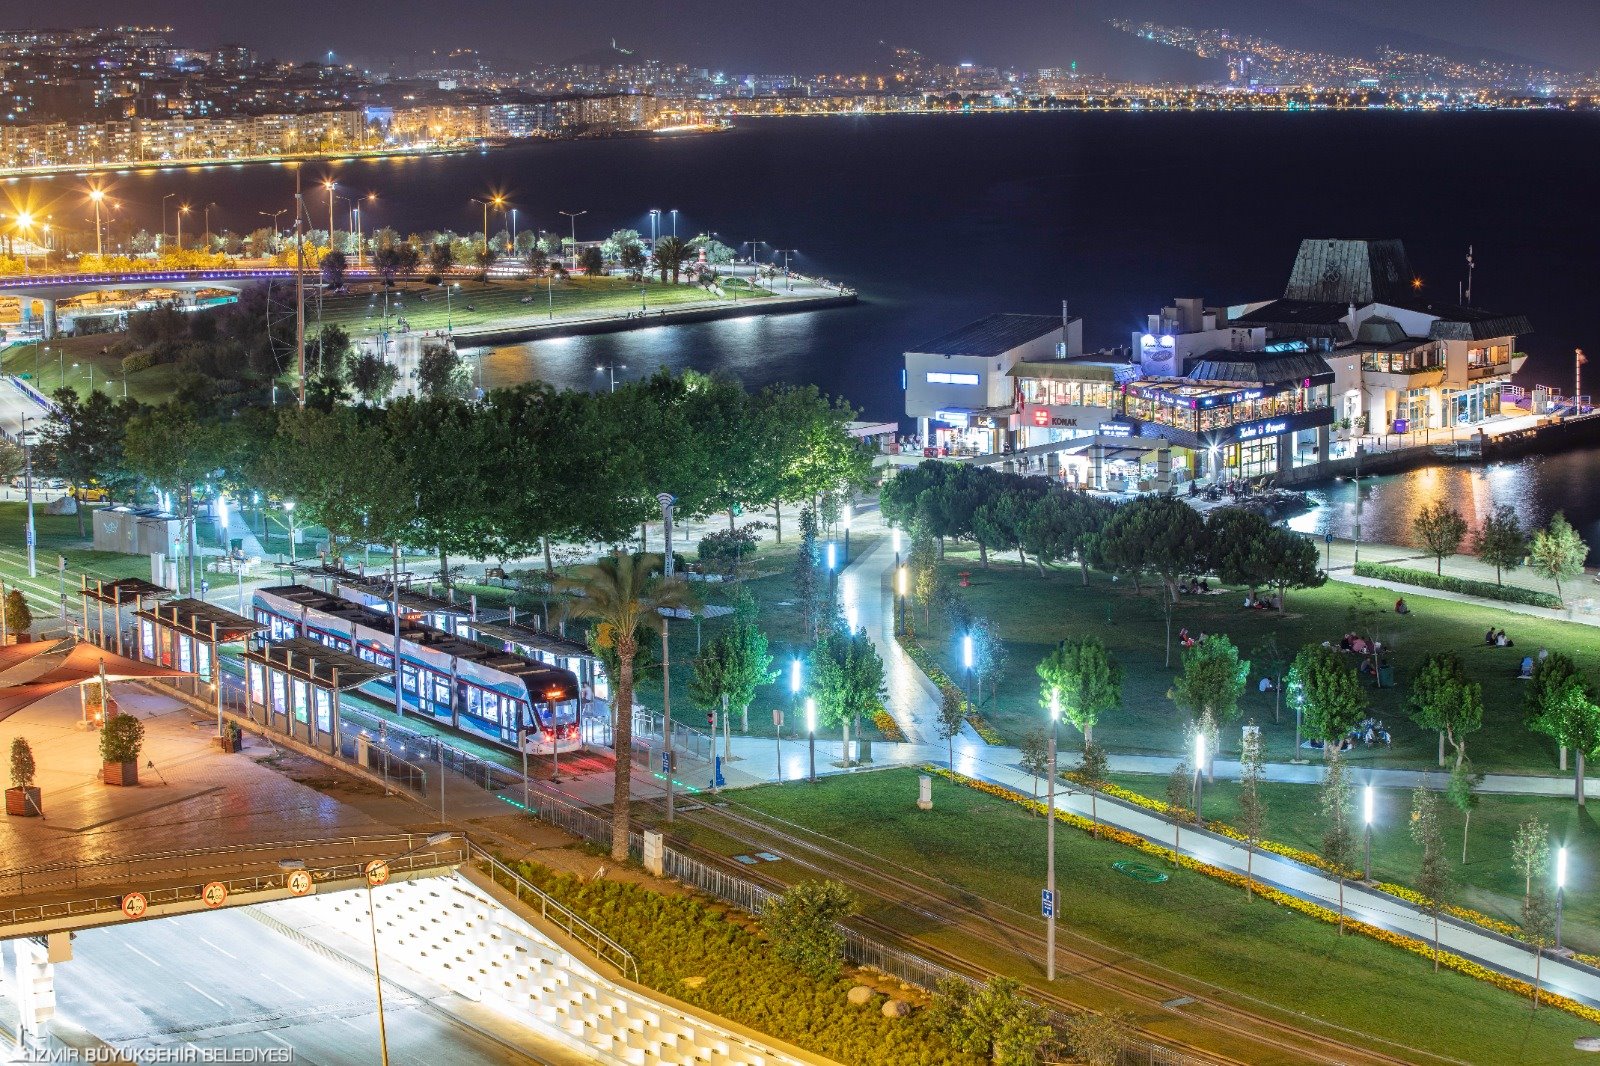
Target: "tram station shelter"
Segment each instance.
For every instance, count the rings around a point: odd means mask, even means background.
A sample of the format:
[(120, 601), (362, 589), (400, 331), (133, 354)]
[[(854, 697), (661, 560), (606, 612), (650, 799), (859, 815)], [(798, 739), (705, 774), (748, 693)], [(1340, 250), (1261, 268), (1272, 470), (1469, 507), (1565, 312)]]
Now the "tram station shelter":
[[(119, 655), (128, 653), (125, 644), (134, 643), (131, 639), (124, 641), (123, 612), (125, 607), (137, 612), (144, 609), (147, 601), (153, 602), (173, 594), (167, 587), (138, 578), (125, 578), (109, 581), (82, 576), (79, 595), (83, 602), (84, 636), (104, 648), (114, 642)], [(107, 633), (107, 610), (109, 606), (111, 633)], [(90, 603), (96, 604), (91, 614)]]
[(341, 755), (340, 694), (374, 681), (392, 678), (393, 669), (304, 637), (290, 637), (248, 647), (243, 654), (246, 674), (246, 698), (249, 717), (274, 730), (335, 755)]
[(220, 645), (230, 643), (240, 643), (266, 627), (224, 608), (191, 598), (181, 598), (135, 611), (137, 630), (135, 657), (144, 662), (175, 668), (193, 676), (194, 695), (199, 696), (202, 684), (215, 696), (214, 680), (220, 676)]

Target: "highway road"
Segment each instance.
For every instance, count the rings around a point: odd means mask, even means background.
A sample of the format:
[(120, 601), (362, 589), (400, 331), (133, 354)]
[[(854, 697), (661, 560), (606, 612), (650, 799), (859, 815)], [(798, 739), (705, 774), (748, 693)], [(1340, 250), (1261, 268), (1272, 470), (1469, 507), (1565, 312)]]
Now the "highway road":
[(22, 428), (22, 418), (25, 413), (31, 427), (38, 428), (47, 413), (45, 408), (29, 396), (10, 377), (0, 377), (0, 429), (6, 438), (13, 440)]
[[(84, 931), (73, 940), (74, 959), (55, 968), (59, 1015), (125, 1053), (164, 1048), (156, 1054), (186, 1056), (198, 1049), (249, 1048), (293, 1053), (282, 1060), (303, 1064), (372, 1064), (380, 1055), (373, 981), (369, 973), (315, 952), (253, 920), (239, 908)], [(415, 998), (385, 979), (384, 1002), (390, 1060), (396, 1066), (474, 1066), (487, 1063), (540, 1064), (551, 1060), (515, 1049), (505, 1039), (492, 1037)], [(539, 1046), (532, 1034), (521, 1046)]]

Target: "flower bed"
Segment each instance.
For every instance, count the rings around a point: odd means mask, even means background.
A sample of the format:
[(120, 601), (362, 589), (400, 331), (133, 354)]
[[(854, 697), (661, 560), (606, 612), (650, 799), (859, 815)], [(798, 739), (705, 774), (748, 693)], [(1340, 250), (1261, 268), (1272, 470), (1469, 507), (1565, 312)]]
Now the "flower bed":
[[(954, 695), (965, 701), (966, 695), (935, 662), (931, 654), (916, 641), (897, 637), (901, 646), (916, 665), (926, 674), (943, 696)], [(1006, 740), (980, 714), (973, 712), (964, 717), (986, 744), (1004, 747)]]
[[(635, 884), (601, 880), (584, 882), (530, 863), (512, 863), (519, 874), (547, 892), (636, 955), (642, 984), (754, 1029), (843, 1063), (905, 1063), (911, 1066), (981, 1066), (981, 1060), (952, 1047), (925, 1009), (916, 1009), (907, 1018), (889, 1019), (880, 1014), (878, 999), (868, 1006), (851, 1005), (846, 997), (855, 981), (847, 973), (832, 981), (817, 982), (776, 956), (765, 938), (722, 908), (694, 895), (664, 895)], [(686, 977), (704, 979), (685, 984)]]
[[(1296, 897), (1252, 878), (1205, 863), (1126, 830), (1101, 823), (1097, 825), (1077, 814), (1057, 809), (1054, 816), (1063, 823), (1100, 836), (1238, 888), (1249, 887), (1256, 895), (1327, 924), (1341, 924), (1339, 912)], [(1536, 992), (1531, 983), (1500, 973), (1451, 952), (1437, 951), (1439, 965), (1530, 999)], [(1023, 807), (1043, 817), (1048, 812), (1045, 804), (998, 785), (975, 779), (942, 768), (929, 766), (923, 771)], [(1346, 915), (1341, 921), (1346, 929), (1432, 960), (1436, 956), (1432, 943), (1361, 922)], [(1542, 988), (1537, 992), (1540, 1000), (1590, 1022), (1600, 1023), (1600, 1010)], [(1154, 802), (1143, 797), (1140, 805), (1155, 810)], [(1103, 791), (1115, 794), (1110, 786)]]
[(1421, 570), (1378, 563), (1363, 562), (1355, 564), (1354, 575), (1362, 577), (1412, 585), (1424, 588), (1469, 595), (1481, 598), (1540, 607), (1559, 609), (1563, 606), (1562, 601), (1553, 594), (1517, 586), (1510, 586), (1449, 575), (1432, 574)]
[(882, 705), (874, 706), (871, 716), (874, 725), (885, 740), (893, 742), (903, 742), (906, 738), (893, 716)]

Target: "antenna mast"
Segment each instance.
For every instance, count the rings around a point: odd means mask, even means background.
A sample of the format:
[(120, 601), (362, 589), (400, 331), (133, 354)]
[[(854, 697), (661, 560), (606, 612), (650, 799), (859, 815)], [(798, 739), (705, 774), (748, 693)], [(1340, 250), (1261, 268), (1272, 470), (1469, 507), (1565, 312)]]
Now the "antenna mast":
[(1472, 289), (1474, 265), (1473, 247), (1470, 244), (1466, 259), (1468, 270), (1465, 293), (1465, 304), (1472, 307)]

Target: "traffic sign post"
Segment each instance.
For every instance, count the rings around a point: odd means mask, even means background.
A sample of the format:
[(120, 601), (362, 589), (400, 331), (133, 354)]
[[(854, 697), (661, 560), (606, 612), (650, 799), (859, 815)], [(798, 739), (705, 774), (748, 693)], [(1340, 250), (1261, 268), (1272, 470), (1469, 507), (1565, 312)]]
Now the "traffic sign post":
[(390, 876), (390, 869), (388, 864), (382, 860), (374, 860), (366, 865), (365, 872), (367, 883), (372, 887), (378, 887), (386, 883)]
[(286, 886), (291, 895), (302, 896), (310, 893), (314, 886), (310, 872), (303, 869), (298, 869), (291, 872), (286, 879)]
[(204, 886), (201, 893), (201, 898), (207, 907), (212, 908), (220, 907), (226, 902), (228, 895), (228, 888), (223, 882), (213, 881)]
[(143, 893), (135, 891), (124, 894), (121, 904), (121, 910), (125, 917), (132, 919), (142, 918), (148, 911), (148, 900)]

